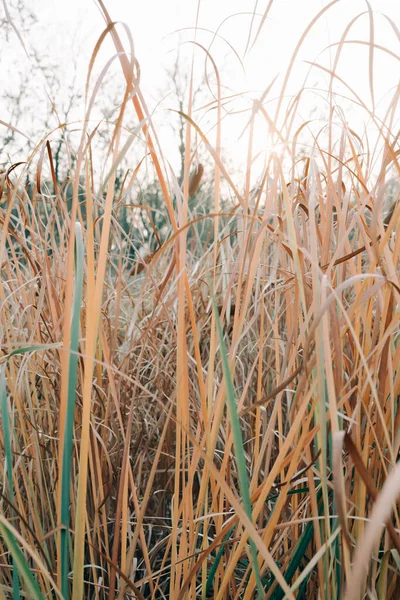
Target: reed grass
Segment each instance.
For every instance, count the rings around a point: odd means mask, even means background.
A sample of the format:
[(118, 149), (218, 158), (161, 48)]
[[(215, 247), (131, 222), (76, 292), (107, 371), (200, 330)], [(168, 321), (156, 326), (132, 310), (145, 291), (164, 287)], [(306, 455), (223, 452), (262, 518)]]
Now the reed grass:
[[(343, 117), (338, 136), (333, 83), (339, 78), (338, 65), (349, 27), (336, 47), (327, 96), (330, 106), (325, 137), (311, 128), (312, 150), (300, 154), (300, 136), (309, 123), (297, 124), (299, 102), (304, 89), (286, 106), (284, 93), (298, 53), (311, 28), (332, 6), (325, 6), (302, 35), (271, 114), (264, 103), (269, 91), (253, 103), (249, 122), (247, 161), (240, 186), (221, 158), (224, 95), (218, 66), (210, 51), (195, 40), (194, 49), (207, 57), (215, 75), (215, 128), (205, 133), (193, 112), (193, 63), (186, 111), (179, 111), (187, 127), (182, 189), (170, 169), (141, 89), (129, 30), (127, 50), (102, 0), (97, 1), (106, 23), (89, 63), (84, 117), (73, 169), (64, 181), (56, 181), (51, 134), (45, 136), (23, 163), (11, 165), (2, 176), (0, 195), (1, 413), (0, 598), (124, 598), (169, 599), (396, 598), (400, 587), (399, 456), (400, 442), (399, 239), (396, 235), (400, 214), (397, 196), (389, 197), (390, 174), (399, 177), (398, 139), (394, 132), (399, 90), (395, 90), (383, 121), (347, 86), (348, 93), (370, 119), (378, 134), (375, 142), (359, 135)], [(152, 166), (161, 193), (168, 234), (157, 232), (158, 250), (143, 257), (133, 245), (134, 226), (127, 236), (117, 220), (121, 205), (149, 214), (149, 207), (136, 205), (132, 194), (145, 162)], [(118, 62), (125, 84), (105, 165), (99, 169), (93, 149), (98, 127), (92, 127), (91, 114), (108, 68)], [(276, 149), (268, 155), (258, 187), (252, 190), (254, 126), (260, 116), (269, 127)], [(207, 168), (196, 159), (200, 148), (212, 161), (213, 200), (209, 213), (197, 214), (188, 205), (192, 196), (200, 204)], [(116, 175), (134, 144), (143, 156), (116, 189)], [(116, 53), (95, 77), (100, 48), (111, 37)], [(372, 36), (368, 45), (372, 104), (374, 55), (379, 49)], [(138, 129), (127, 135), (123, 124), (133, 105)], [(256, 34), (261, 35), (267, 11)], [(35, 180), (26, 180), (34, 167)], [(96, 172), (107, 174), (98, 183)]]

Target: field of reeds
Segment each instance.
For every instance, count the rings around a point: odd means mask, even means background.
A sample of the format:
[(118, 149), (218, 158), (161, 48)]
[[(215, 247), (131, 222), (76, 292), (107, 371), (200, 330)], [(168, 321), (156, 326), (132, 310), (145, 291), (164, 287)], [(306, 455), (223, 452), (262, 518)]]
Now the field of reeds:
[[(138, 81), (138, 66), (101, 1), (105, 26), (88, 66), (85, 107), (77, 147), (64, 149), (75, 156), (68, 178), (56, 180), (51, 133), (42, 138), (31, 153), (2, 172), (0, 195), (0, 346), (0, 457), (0, 598), (147, 599), (393, 599), (400, 598), (400, 466), (399, 239), (396, 235), (400, 214), (395, 179), (400, 177), (396, 113), (399, 91), (396, 87), (383, 120), (357, 99), (376, 134), (374, 141), (354, 130), (336, 106), (333, 90), (328, 90), (329, 118), (306, 152), (297, 141), (306, 124), (295, 125), (300, 93), (284, 106), (285, 86), (272, 114), (255, 100), (248, 127), (248, 150), (239, 187), (221, 158), (223, 96), (217, 64), (207, 56), (215, 71), (214, 128), (204, 132), (192, 111), (192, 86), (187, 93), (183, 183), (171, 172)], [(108, 66), (94, 79), (93, 69), (105, 38), (112, 38), (125, 86), (100, 182), (93, 145), (98, 131), (90, 118)], [(135, 205), (131, 192), (145, 162), (154, 170), (168, 232), (159, 235), (148, 208)], [(146, 254), (139, 252), (118, 220), (121, 207), (149, 212), (149, 227), (158, 245)], [(269, 125), (275, 149), (269, 153), (257, 187), (252, 179), (252, 136), (256, 114)], [(143, 159), (126, 171), (117, 188), (115, 177), (134, 144), (143, 146)], [(211, 177), (212, 202), (206, 212), (193, 212), (193, 196), (201, 205), (203, 178)], [(138, 128), (127, 137), (123, 118), (133, 104)], [(209, 175), (197, 159), (199, 145), (213, 164)], [(333, 54), (338, 60), (345, 43), (345, 35)], [(377, 49), (372, 38), (369, 47), (371, 62)], [(336, 61), (328, 77), (334, 82)], [(220, 191), (229, 189), (229, 203)]]

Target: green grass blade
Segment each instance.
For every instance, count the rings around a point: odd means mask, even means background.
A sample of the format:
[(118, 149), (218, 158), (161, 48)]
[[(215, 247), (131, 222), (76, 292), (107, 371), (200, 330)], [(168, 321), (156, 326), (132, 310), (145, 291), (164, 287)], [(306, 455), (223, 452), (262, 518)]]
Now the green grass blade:
[[(0, 394), (1, 414), (3, 430), (3, 435), (7, 465), (7, 476), (10, 499), (11, 500), (13, 496), (13, 489), (12, 470), (13, 466), (10, 421), (8, 411), (6, 388), (6, 379), (5, 375), (6, 363), (1, 366), (0, 375)], [(2, 358), (7, 359), (13, 356), (43, 350), (59, 347), (59, 343), (53, 344), (45, 344), (22, 347), (14, 350)], [(20, 598), (20, 589), (18, 564), (13, 559), (13, 598), (16, 600)], [(6, 532), (7, 536), (6, 538), (7, 544), (10, 550), (15, 547), (19, 550), (18, 546), (10, 532)], [(5, 531), (4, 526), (2, 526), (2, 533)], [(10, 540), (13, 542), (14, 546), (11, 546)], [(13, 557), (16, 552), (12, 552)]]
[[(225, 544), (223, 543), (219, 549), (215, 559), (212, 565), (207, 579), (205, 592), (206, 598), (210, 595), (215, 575), (218, 568), (219, 563), (225, 550)], [(228, 541), (233, 532), (236, 527), (232, 527), (222, 541), (224, 542)]]
[[(305, 556), (305, 553), (313, 537), (314, 531), (314, 527), (313, 522), (309, 522), (297, 543), (295, 549), (284, 576), (287, 583), (290, 584), (294, 575), (301, 564)], [(273, 593), (272, 600), (282, 600), (284, 596), (284, 592), (280, 587)]]
[(400, 558), (399, 554), (396, 549), (392, 549), (391, 552), (393, 558), (400, 573)]
[[(6, 382), (5, 373), (6, 365), (4, 364), (1, 369), (0, 376), (0, 392), (1, 412), (3, 431), (3, 435), (5, 450), (7, 465), (7, 475), (10, 501), (12, 502), (13, 494), (13, 486), (12, 471), (13, 467), (12, 454), (11, 440), (10, 421), (8, 411), (6, 388)], [(19, 600), (20, 596), (20, 587), (19, 583), (18, 566), (13, 562), (13, 600)], [(15, 544), (13, 537), (9, 534), (8, 539), (12, 538), (12, 542)], [(9, 549), (11, 545), (7, 542)]]
[(16, 355), (25, 354), (31, 352), (33, 352), (61, 347), (62, 344), (59, 342), (55, 343), (47, 344), (41, 344), (29, 346), (25, 346), (20, 348), (18, 348), (3, 356), (2, 359), (6, 359)]
[[(13, 580), (14, 578), (14, 572), (17, 571), (23, 577), (27, 594), (27, 597), (31, 598), (34, 600), (44, 600), (44, 597), (22, 553), (19, 547), (16, 543), (14, 537), (3, 523), (0, 523), (0, 531), (13, 557)], [(18, 589), (18, 597), (20, 597), (19, 588)]]
[(81, 304), (82, 297), (84, 261), (83, 238), (80, 224), (76, 222), (75, 231), (75, 277), (71, 329), (71, 352), (69, 366), (67, 409), (65, 424), (62, 470), (61, 515), (61, 524), (63, 528), (61, 532), (61, 590), (64, 597), (69, 598), (68, 582), (69, 560), (68, 546), (69, 534), (70, 504), (70, 489), (71, 465), (73, 446), (73, 432), (77, 378), (79, 335)]
[[(232, 375), (229, 367), (228, 354), (224, 339), (218, 308), (214, 296), (212, 296), (218, 334), (219, 338), (223, 369), (226, 385), (226, 395), (232, 430), (233, 440), (237, 464), (240, 489), (243, 503), (247, 515), (252, 521), (252, 509), (249, 488), (249, 481), (246, 466), (245, 456), (238, 412), (236, 402)], [(250, 539), (250, 546), (257, 585), (258, 593), (262, 599), (264, 592), (259, 569), (257, 551), (254, 541)]]

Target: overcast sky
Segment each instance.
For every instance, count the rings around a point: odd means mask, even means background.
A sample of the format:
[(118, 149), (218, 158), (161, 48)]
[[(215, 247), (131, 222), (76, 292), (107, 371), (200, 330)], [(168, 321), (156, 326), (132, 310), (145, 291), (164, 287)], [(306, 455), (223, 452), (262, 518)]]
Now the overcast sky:
[[(232, 105), (231, 109), (251, 109), (252, 98), (258, 98), (277, 75), (277, 80), (269, 96), (271, 100), (280, 93), (281, 85), (292, 53), (303, 32), (316, 14), (329, 3), (322, 0), (274, 0), (271, 10), (256, 44), (245, 54), (247, 40), (253, 41), (269, 0), (200, 0), (199, 28), (205, 28), (197, 32), (197, 40), (208, 49), (217, 29), (221, 37), (214, 42), (210, 50), (221, 72), (224, 93), (245, 93), (244, 98)], [(135, 52), (141, 66), (142, 89), (150, 106), (154, 107), (168, 87), (164, 69), (173, 61), (177, 47), (181, 44), (181, 54), (189, 56), (194, 46), (182, 43), (194, 39), (194, 28), (198, 4), (197, 0), (104, 0), (113, 20), (125, 22), (132, 32), (135, 44)], [(66, 82), (75, 58), (78, 62), (78, 74), (84, 82), (91, 50), (105, 25), (95, 0), (71, 0), (67, 2), (50, 0), (25, 0), (37, 17), (37, 22), (25, 36), (27, 47), (49, 55), (61, 73), (66, 73)], [(337, 42), (352, 19), (363, 13), (355, 22), (347, 36), (348, 40), (369, 41), (370, 27), (367, 2), (360, 0), (341, 0), (335, 4), (311, 30), (299, 54), (287, 92), (294, 95), (302, 85), (310, 67), (305, 61), (315, 62), (328, 68), (332, 64)], [(352, 86), (369, 108), (373, 107), (369, 83), (368, 46), (352, 43), (345, 46), (338, 70), (339, 75)], [(400, 42), (384, 14), (400, 27), (400, 2), (396, 0), (369, 0), (374, 13), (374, 29), (375, 43), (384, 46), (399, 55)], [(374, 61), (375, 112), (381, 114), (399, 80), (399, 61), (376, 49)], [(305, 120), (318, 103), (317, 98), (329, 85), (329, 76), (315, 67), (309, 75), (308, 84), (311, 88), (305, 95), (301, 107)], [(226, 128), (226, 145), (236, 162), (245, 154), (244, 143), (238, 141), (239, 133), (248, 116), (243, 115)], [(25, 59), (17, 37), (13, 35), (1, 59), (3, 67)], [(354, 105), (344, 100), (349, 121), (361, 128), (367, 116)], [(204, 66), (204, 53), (197, 51), (198, 70), (201, 74)], [(45, 95), (41, 98), (38, 94), (38, 115), (47, 103)], [(167, 99), (158, 107), (161, 121), (164, 110), (170, 107)], [(103, 51), (110, 57), (114, 51), (110, 42)], [(236, 50), (245, 68), (243, 73), (239, 60), (229, 45)], [(344, 88), (337, 83), (336, 92), (345, 92)], [(15, 26), (19, 26), (18, 14), (14, 14)], [(263, 137), (256, 142), (262, 146)]]

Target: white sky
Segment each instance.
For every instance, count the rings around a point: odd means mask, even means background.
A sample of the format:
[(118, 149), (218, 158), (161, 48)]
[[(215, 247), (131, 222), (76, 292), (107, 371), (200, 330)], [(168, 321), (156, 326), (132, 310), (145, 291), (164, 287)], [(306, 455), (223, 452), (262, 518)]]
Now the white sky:
[[(221, 71), (222, 81), (227, 93), (246, 92), (245, 98), (235, 103), (232, 108), (251, 110), (251, 100), (258, 97), (278, 74), (278, 80), (268, 97), (272, 99), (277, 96), (292, 53), (301, 35), (312, 19), (328, 2), (321, 0), (274, 0), (270, 13), (255, 47), (244, 57), (244, 51), (249, 34), (253, 11), (262, 16), (269, 0), (201, 0), (199, 26), (210, 30), (197, 32), (197, 40), (208, 48), (216, 29), (235, 48), (245, 65), (245, 75), (241, 70), (239, 63), (227, 43), (220, 40), (213, 44), (211, 51)], [(194, 39), (193, 29), (177, 30), (194, 27), (198, 1), (194, 0), (104, 0), (113, 20), (126, 22), (134, 37), (136, 55), (141, 66), (142, 89), (150, 106), (154, 107), (161, 97), (161, 91), (166, 89), (165, 66), (171, 63), (180, 42)], [(96, 41), (105, 25), (94, 0), (34, 0), (26, 0), (38, 17), (38, 22), (25, 38), (28, 47), (33, 46), (49, 54), (67, 78), (74, 58), (78, 56), (78, 72), (84, 82), (90, 55)], [(365, 0), (342, 0), (333, 6), (309, 33), (298, 57), (287, 93), (292, 95), (301, 87), (309, 67), (304, 61), (314, 61), (329, 67), (333, 59), (336, 47), (328, 48), (329, 44), (338, 42), (346, 27), (354, 17), (369, 10)], [(343, 52), (338, 71), (343, 79), (353, 86), (371, 110), (372, 104), (369, 86), (368, 47), (349, 43)], [(399, 83), (399, 61), (376, 49), (374, 64), (375, 113), (382, 114), (386, 103)], [(375, 42), (399, 54), (400, 43), (383, 13), (400, 27), (400, 2), (396, 0), (369, 0), (374, 13)], [(245, 141), (238, 141), (239, 134), (250, 113), (226, 122), (224, 142), (227, 156), (239, 165), (246, 152)], [(325, 107), (325, 100), (317, 100), (316, 89), (328, 90), (329, 76), (314, 68), (307, 82), (313, 89), (306, 93), (301, 107), (303, 119), (307, 119), (316, 106)], [(357, 20), (346, 39), (352, 40), (369, 40), (369, 14), (365, 14)], [(346, 111), (346, 117), (361, 135), (366, 116), (350, 103), (343, 101)], [(1, 60), (9, 64), (23, 54), (15, 35)], [(157, 113), (161, 123), (165, 117), (165, 108), (176, 107), (167, 98), (160, 106)], [(255, 141), (261, 149), (265, 140), (265, 129), (261, 126)], [(197, 51), (198, 72), (202, 74), (204, 66), (204, 53)], [(110, 42), (102, 56), (103, 62), (115, 52)], [(260, 22), (260, 16), (255, 16), (251, 36), (252, 40)], [(193, 45), (183, 44), (181, 53), (190, 55)], [(344, 89), (337, 84), (335, 88), (339, 93)], [(18, 15), (13, 16), (18, 28)], [(47, 101), (43, 94), (43, 107)], [(169, 143), (167, 133), (164, 144)], [(273, 116), (273, 102), (270, 107)]]

